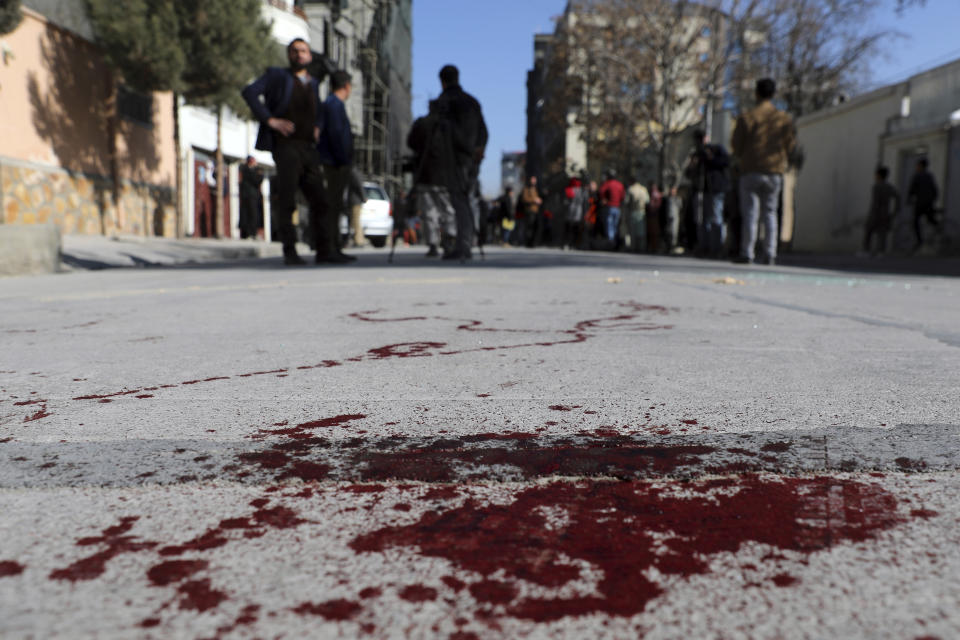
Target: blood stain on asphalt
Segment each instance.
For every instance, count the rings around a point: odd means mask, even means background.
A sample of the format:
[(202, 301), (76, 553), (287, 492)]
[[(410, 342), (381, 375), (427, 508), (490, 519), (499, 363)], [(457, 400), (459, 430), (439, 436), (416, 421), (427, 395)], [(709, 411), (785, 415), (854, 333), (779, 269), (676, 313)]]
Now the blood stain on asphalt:
[(899, 468), (905, 471), (921, 471), (926, 469), (927, 465), (925, 461), (903, 457), (899, 457), (895, 459), (895, 461)]
[(355, 602), (344, 599), (337, 599), (319, 603), (304, 602), (291, 610), (301, 615), (312, 615), (319, 616), (331, 621), (342, 621), (351, 619), (362, 610), (362, 606)]
[(410, 585), (405, 587), (398, 593), (399, 597), (407, 601), (415, 603), (430, 601), (436, 600), (438, 592), (435, 588), (419, 585)]
[[(515, 447), (489, 447), (465, 449), (453, 444), (440, 447), (391, 452), (365, 451), (358, 453), (353, 462), (361, 466), (358, 470), (363, 480), (379, 482), (394, 479), (449, 483), (457, 481), (458, 469), (474, 469), (464, 473), (484, 477), (490, 467), (503, 465), (515, 468), (526, 479), (555, 476), (633, 476), (639, 471), (662, 476), (675, 474), (683, 468), (700, 465), (702, 456), (714, 452), (714, 448), (702, 445), (650, 446), (610, 439), (576, 446), (558, 441), (549, 446), (537, 446), (532, 441), (529, 446)], [(516, 435), (487, 437), (486, 440), (514, 440)], [(461, 440), (467, 442), (477, 437), (471, 436)]]
[(47, 412), (47, 405), (43, 404), (34, 414), (24, 417), (24, 423), (30, 422), (42, 419), (54, 414)]
[(207, 569), (210, 564), (204, 560), (168, 560), (160, 563), (150, 568), (147, 572), (147, 576), (151, 583), (156, 586), (164, 586), (181, 581), (193, 576), (197, 572)]
[(797, 578), (788, 574), (778, 574), (772, 578), (772, 582), (779, 587), (788, 587), (793, 585), (799, 582)]
[(226, 593), (212, 588), (210, 578), (186, 582), (180, 585), (177, 590), (181, 597), (179, 603), (181, 608), (203, 612), (217, 607), (228, 598)]
[(0, 578), (15, 576), (21, 574), (25, 569), (24, 565), (14, 561), (0, 561)]
[[(511, 505), (483, 504), (471, 499), (456, 509), (426, 512), (415, 524), (383, 528), (357, 537), (349, 544), (357, 553), (382, 552), (393, 547), (409, 547), (426, 556), (443, 558), (487, 581), (503, 583), (479, 589), (479, 596), (505, 603), (512, 584), (524, 581), (546, 589), (558, 589), (581, 577), (581, 569), (570, 560), (588, 562), (603, 572), (595, 588), (586, 593), (554, 597), (513, 595), (506, 607), (506, 615), (540, 622), (594, 613), (628, 617), (643, 611), (648, 602), (662, 594), (664, 588), (649, 578), (651, 569), (666, 576), (688, 577), (709, 572), (709, 555), (736, 551), (748, 543), (768, 545), (776, 550), (810, 554), (844, 541), (861, 542), (903, 521), (894, 497), (875, 485), (824, 477), (771, 479), (750, 475), (683, 484), (684, 496), (677, 496), (674, 488), (641, 482), (557, 482), (520, 491)], [(547, 514), (565, 513), (560, 525)]]
[(157, 547), (157, 542), (140, 541), (134, 536), (126, 535), (138, 520), (139, 516), (129, 516), (121, 519), (118, 524), (104, 529), (100, 536), (79, 538), (76, 542), (76, 546), (83, 546), (106, 545), (106, 548), (90, 556), (78, 560), (67, 567), (50, 572), (49, 578), (57, 580), (82, 581), (95, 579), (104, 573), (108, 561), (122, 554), (137, 552)]
[(783, 453), (787, 451), (791, 448), (791, 443), (787, 442), (776, 442), (767, 444), (761, 447), (761, 451), (765, 452), (778, 453)]

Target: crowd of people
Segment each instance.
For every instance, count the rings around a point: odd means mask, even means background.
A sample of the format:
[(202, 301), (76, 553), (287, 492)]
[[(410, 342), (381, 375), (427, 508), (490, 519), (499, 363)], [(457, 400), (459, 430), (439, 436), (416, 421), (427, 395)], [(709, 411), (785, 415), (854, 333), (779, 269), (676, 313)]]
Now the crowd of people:
[[(586, 173), (550, 176), (545, 186), (532, 174), (517, 190), (507, 184), (501, 197), (490, 203), (481, 198), (478, 176), (489, 135), (479, 102), (461, 88), (458, 68), (446, 64), (438, 74), (443, 93), (429, 104), (428, 113), (414, 121), (406, 142), (414, 157), (409, 165), (414, 189), (398, 203), (394, 235), (409, 241), (425, 240), (428, 257), (465, 261), (471, 259), (475, 247), (493, 243), (517, 247), (557, 246), (567, 249), (692, 254), (708, 258), (774, 264), (777, 260), (784, 174), (796, 155), (796, 131), (791, 117), (774, 106), (775, 82), (767, 78), (756, 83), (756, 105), (737, 117), (730, 150), (710, 140), (706, 131), (696, 131), (683, 171), (668, 185), (628, 178), (626, 185), (612, 167), (596, 179)], [(292, 219), (298, 189), (309, 204), (316, 263), (344, 264), (356, 259), (343, 251), (338, 221), (349, 212), (354, 246), (364, 246), (359, 217), (364, 196), (353, 162), (353, 137), (345, 105), (352, 91), (351, 78), (344, 70), (331, 73), (328, 98), (320, 102), (319, 83), (307, 70), (313, 56), (306, 42), (297, 38), (288, 45), (288, 68), (272, 68), (244, 89), (243, 96), (261, 124), (255, 148), (272, 152), (277, 173), (271, 184), (278, 233), (286, 265), (306, 264), (296, 251), (297, 234)], [(883, 166), (876, 171), (863, 249), (871, 253), (875, 239), (883, 252), (901, 199)], [(907, 201), (913, 205), (916, 246), (921, 246), (924, 219), (936, 227), (937, 186), (922, 158), (910, 187)], [(262, 201), (257, 200), (262, 173), (250, 157), (242, 172), (241, 233), (252, 237), (262, 225)]]

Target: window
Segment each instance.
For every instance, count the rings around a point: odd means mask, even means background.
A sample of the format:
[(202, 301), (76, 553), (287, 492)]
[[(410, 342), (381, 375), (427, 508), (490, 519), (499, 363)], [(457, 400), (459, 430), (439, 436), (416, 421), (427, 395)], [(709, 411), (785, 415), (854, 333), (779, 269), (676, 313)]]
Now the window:
[(152, 94), (144, 94), (134, 91), (125, 85), (119, 84), (117, 92), (117, 112), (120, 118), (124, 119), (149, 128), (153, 128), (153, 113), (154, 107)]

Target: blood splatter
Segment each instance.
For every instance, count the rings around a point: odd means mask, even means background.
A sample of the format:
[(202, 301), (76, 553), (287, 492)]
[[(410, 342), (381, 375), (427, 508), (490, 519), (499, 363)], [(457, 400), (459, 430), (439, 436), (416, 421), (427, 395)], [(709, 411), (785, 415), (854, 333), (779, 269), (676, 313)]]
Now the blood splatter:
[(895, 459), (895, 461), (899, 468), (905, 471), (921, 471), (926, 469), (927, 465), (925, 461), (903, 457), (899, 457)]
[(793, 585), (799, 582), (797, 578), (788, 574), (778, 574), (772, 578), (772, 582), (779, 587), (788, 587)]
[(165, 586), (185, 579), (200, 571), (207, 569), (210, 564), (204, 560), (171, 560), (162, 562), (150, 568), (147, 572), (147, 576), (151, 583), (157, 586)]
[(437, 342), (412, 342), (408, 343), (400, 343), (368, 350), (369, 357), (375, 360), (381, 360), (391, 358), (400, 358), (423, 357), (436, 355), (433, 352), (446, 347), (447, 343)]
[(0, 578), (15, 576), (21, 574), (25, 568), (22, 564), (14, 561), (0, 561)]
[(439, 594), (435, 588), (420, 585), (410, 585), (405, 587), (398, 593), (399, 597), (410, 602), (416, 603), (435, 600)]
[(26, 423), (42, 419), (54, 414), (47, 412), (47, 405), (43, 404), (34, 414), (24, 417), (24, 423)]
[(312, 615), (319, 616), (332, 621), (341, 621), (350, 619), (362, 610), (362, 606), (355, 602), (343, 599), (337, 599), (328, 601), (321, 603), (315, 603), (305, 602), (296, 607), (291, 610), (301, 615)]
[[(428, 557), (441, 557), (493, 584), (477, 589), (482, 603), (504, 605), (507, 615), (539, 622), (599, 612), (617, 616), (633, 616), (664, 591), (650, 576), (653, 569), (661, 574), (685, 577), (708, 572), (710, 554), (735, 552), (747, 543), (768, 545), (776, 550), (810, 554), (844, 541), (864, 541), (901, 522), (894, 497), (875, 485), (827, 477), (771, 479), (750, 475), (735, 479), (719, 479), (685, 484), (682, 496), (672, 488), (644, 482), (559, 482), (522, 490), (511, 505), (482, 504), (472, 498), (455, 510), (426, 512), (416, 524), (381, 529), (355, 538), (350, 545), (357, 553), (382, 552), (392, 547), (409, 547)], [(525, 582), (550, 590), (559, 589), (582, 577), (580, 568), (571, 561), (585, 561), (603, 572), (595, 586), (581, 593), (547, 596), (520, 596), (519, 585)]]
[[(640, 473), (662, 476), (674, 474), (684, 467), (692, 467), (701, 463), (700, 456), (714, 452), (714, 448), (702, 445), (648, 446), (612, 438), (577, 446), (559, 441), (551, 446), (536, 446), (529, 437), (519, 441), (530, 445), (517, 447), (488, 447), (464, 449), (451, 445), (404, 451), (383, 452), (370, 450), (359, 452), (354, 461), (361, 466), (358, 470), (363, 480), (379, 482), (394, 479), (452, 483), (461, 476), (483, 478), (490, 466), (510, 466), (526, 479), (553, 476), (594, 476), (633, 477)], [(516, 436), (492, 436), (488, 440), (515, 440)], [(472, 436), (463, 438), (462, 443), (471, 440)]]
[(118, 524), (104, 529), (100, 536), (81, 538), (75, 543), (79, 546), (105, 545), (104, 549), (90, 556), (83, 558), (64, 568), (51, 571), (49, 578), (57, 580), (83, 581), (95, 579), (104, 573), (108, 561), (121, 554), (137, 552), (154, 548), (158, 543), (147, 541), (140, 541), (134, 536), (126, 535), (140, 518), (136, 516), (129, 516), (121, 519)]
[(787, 451), (791, 448), (791, 442), (776, 442), (767, 444), (761, 447), (761, 451), (775, 453), (783, 453)]
[(206, 578), (204, 579), (191, 581), (183, 583), (178, 587), (178, 591), (181, 596), (179, 602), (181, 608), (203, 612), (215, 608), (228, 598), (227, 594), (212, 588), (210, 579)]

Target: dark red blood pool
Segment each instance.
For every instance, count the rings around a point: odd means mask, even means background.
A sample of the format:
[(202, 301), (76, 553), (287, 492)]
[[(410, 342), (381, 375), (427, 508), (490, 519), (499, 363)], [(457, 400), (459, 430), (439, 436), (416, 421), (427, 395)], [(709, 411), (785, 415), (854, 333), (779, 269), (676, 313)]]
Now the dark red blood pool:
[[(552, 483), (522, 490), (509, 505), (487, 504), (471, 498), (455, 509), (427, 512), (415, 524), (383, 528), (355, 538), (350, 545), (357, 552), (382, 552), (394, 547), (407, 547), (429, 557), (443, 558), (478, 577), (469, 590), (476, 600), (516, 618), (541, 621), (598, 613), (628, 617), (642, 612), (649, 602), (663, 593), (662, 586), (649, 577), (651, 568), (664, 575), (688, 577), (708, 572), (710, 554), (736, 551), (746, 544), (768, 545), (775, 556), (786, 550), (811, 554), (839, 543), (865, 541), (903, 521), (894, 497), (876, 485), (826, 477), (769, 479), (751, 475), (665, 486), (642, 482), (581, 481)], [(600, 575), (594, 588), (552, 596), (520, 596), (519, 585), (525, 582), (555, 591), (582, 577), (578, 562), (590, 563)]]

